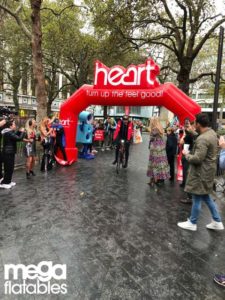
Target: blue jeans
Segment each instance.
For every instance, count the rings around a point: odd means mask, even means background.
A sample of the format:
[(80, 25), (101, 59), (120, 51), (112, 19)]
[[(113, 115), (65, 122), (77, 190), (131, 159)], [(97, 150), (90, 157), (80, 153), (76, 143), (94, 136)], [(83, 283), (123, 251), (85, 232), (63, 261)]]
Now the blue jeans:
[(191, 213), (190, 219), (191, 223), (196, 224), (198, 219), (199, 214), (201, 210), (201, 205), (202, 201), (204, 201), (208, 207), (211, 213), (212, 217), (214, 221), (221, 222), (221, 219), (216, 207), (215, 202), (211, 199), (209, 195), (200, 195), (192, 194), (192, 201), (193, 201)]

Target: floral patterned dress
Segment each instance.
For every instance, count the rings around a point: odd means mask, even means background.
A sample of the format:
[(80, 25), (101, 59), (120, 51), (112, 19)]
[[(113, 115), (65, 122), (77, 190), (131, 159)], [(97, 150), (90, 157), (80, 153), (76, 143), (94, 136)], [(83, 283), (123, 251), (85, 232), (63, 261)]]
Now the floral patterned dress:
[(150, 137), (149, 147), (150, 151), (148, 168), (147, 172), (147, 176), (149, 177), (156, 182), (158, 180), (163, 180), (168, 179), (170, 178), (169, 169), (166, 152), (166, 144), (163, 138), (159, 133), (158, 129), (153, 129), (151, 134)]

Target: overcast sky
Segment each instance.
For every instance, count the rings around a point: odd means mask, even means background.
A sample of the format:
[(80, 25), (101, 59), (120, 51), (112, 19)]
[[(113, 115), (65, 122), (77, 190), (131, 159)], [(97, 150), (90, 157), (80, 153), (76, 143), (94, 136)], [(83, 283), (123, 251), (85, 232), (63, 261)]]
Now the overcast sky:
[(217, 9), (218, 12), (224, 14), (224, 7), (225, 7), (224, 3), (225, 1), (223, 0), (215, 0), (215, 2)]

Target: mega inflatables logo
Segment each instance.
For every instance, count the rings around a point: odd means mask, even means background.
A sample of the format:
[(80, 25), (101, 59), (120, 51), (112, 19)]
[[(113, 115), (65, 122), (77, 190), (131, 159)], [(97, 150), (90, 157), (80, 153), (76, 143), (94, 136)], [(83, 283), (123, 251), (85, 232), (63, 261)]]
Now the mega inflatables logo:
[(133, 88), (137, 89), (141, 88), (145, 89), (154, 88), (158, 87), (160, 85), (156, 77), (159, 75), (160, 70), (158, 66), (152, 59), (148, 59), (145, 64), (135, 65), (130, 65), (127, 69), (121, 66), (114, 66), (109, 68), (99, 61), (95, 62), (94, 88), (101, 89), (116, 89), (114, 88), (123, 89)]
[(4, 277), (5, 281), (4, 286), (5, 294), (12, 295), (23, 295), (27, 294), (32, 295), (66, 294), (67, 292), (67, 285), (65, 282), (67, 278), (66, 271), (67, 273), (67, 269), (65, 264), (61, 265), (61, 264), (52, 265), (54, 264), (50, 261), (43, 261), (36, 265), (27, 265), (20, 264), (16, 265), (12, 264), (6, 264), (4, 267)]

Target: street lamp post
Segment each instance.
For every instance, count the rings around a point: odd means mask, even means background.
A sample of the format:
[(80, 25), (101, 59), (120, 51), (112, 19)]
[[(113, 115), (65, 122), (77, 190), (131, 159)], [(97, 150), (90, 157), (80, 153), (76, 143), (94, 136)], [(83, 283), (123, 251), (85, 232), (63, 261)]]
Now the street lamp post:
[(219, 89), (220, 83), (221, 65), (222, 61), (223, 43), (224, 33), (224, 29), (221, 25), (220, 29), (219, 38), (218, 53), (217, 64), (216, 77), (214, 95), (213, 111), (212, 120), (212, 127), (215, 131), (217, 128), (217, 111), (218, 107)]

